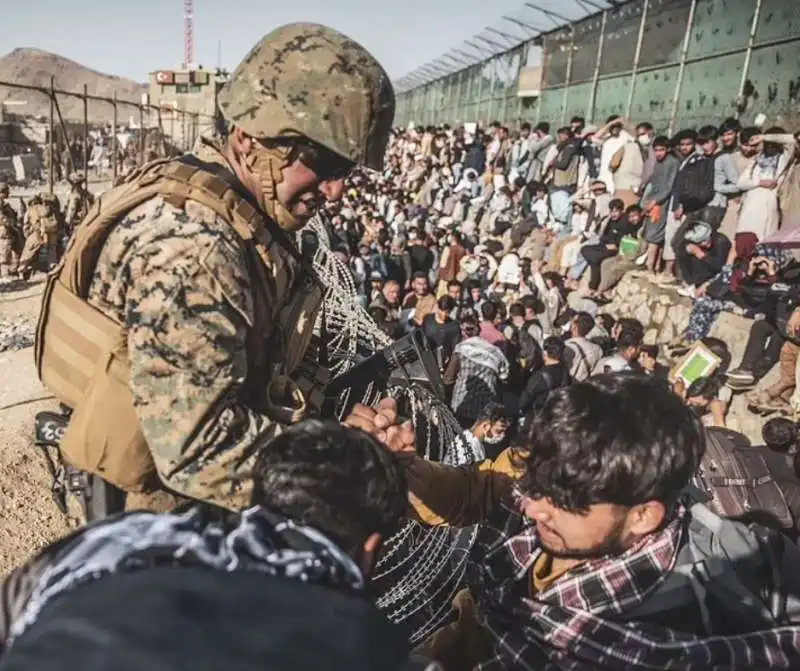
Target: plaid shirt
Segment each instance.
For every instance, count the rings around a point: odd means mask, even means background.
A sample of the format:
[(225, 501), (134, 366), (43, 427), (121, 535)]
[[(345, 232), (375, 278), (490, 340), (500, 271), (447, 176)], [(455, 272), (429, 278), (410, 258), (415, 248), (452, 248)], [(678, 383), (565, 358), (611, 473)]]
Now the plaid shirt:
[(470, 565), (470, 582), (484, 626), (493, 639), (494, 657), (475, 667), (481, 671), (512, 669), (536, 671), (631, 671), (635, 669), (680, 669), (684, 671), (733, 669), (800, 668), (800, 624), (746, 635), (704, 638), (657, 625), (623, 622), (625, 612), (635, 607), (662, 585), (675, 564), (687, 532), (688, 515), (684, 510), (663, 531), (649, 536), (620, 556), (589, 561), (565, 573), (547, 589), (531, 597), (530, 571), (542, 551), (535, 529), (511, 508), (502, 508), (490, 525), (482, 527), (476, 547), (481, 562)]

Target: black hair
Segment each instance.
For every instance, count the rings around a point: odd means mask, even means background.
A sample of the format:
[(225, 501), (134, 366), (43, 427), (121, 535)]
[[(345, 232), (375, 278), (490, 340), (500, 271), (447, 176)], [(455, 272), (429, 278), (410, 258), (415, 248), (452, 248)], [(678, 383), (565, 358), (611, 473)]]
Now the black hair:
[(677, 133), (673, 139), (673, 144), (678, 145), (681, 141), (686, 140), (690, 140), (693, 142), (697, 142), (697, 132), (693, 129), (683, 129)]
[(642, 129), (646, 131), (653, 131), (654, 129), (651, 123), (647, 122), (642, 122), (637, 124), (636, 128), (638, 129)]
[(576, 123), (585, 124), (585, 118), (581, 116), (576, 115), (571, 118), (570, 123)]
[(709, 141), (717, 141), (719, 137), (719, 132), (716, 126), (711, 125), (707, 125), (700, 128), (697, 134), (697, 139), (699, 143), (703, 143)]
[(702, 398), (710, 401), (717, 396), (721, 388), (719, 380), (713, 377), (701, 376), (694, 380), (689, 386), (686, 392), (686, 398)]
[(504, 404), (496, 402), (490, 402), (483, 408), (478, 417), (477, 422), (490, 422), (505, 421), (509, 420), (509, 412)]
[(643, 215), (643, 211), (642, 207), (636, 204), (633, 204), (629, 206), (625, 209), (625, 213), (629, 214), (637, 212)]
[(578, 312), (573, 319), (578, 333), (580, 337), (585, 337), (595, 328), (595, 320), (588, 312)]
[(424, 271), (415, 271), (413, 274), (413, 278), (414, 280), (419, 279), (423, 279), (428, 280), (428, 274)]
[(774, 451), (783, 453), (788, 452), (791, 447), (795, 444), (798, 434), (797, 428), (794, 422), (784, 417), (775, 417), (766, 422), (762, 428), (762, 438), (766, 446)]
[(623, 351), (631, 347), (639, 348), (642, 343), (644, 334), (640, 324), (638, 328), (630, 326), (627, 327), (623, 326), (616, 340), (617, 350), (619, 351)]
[(671, 504), (696, 471), (705, 449), (705, 439), (700, 421), (662, 381), (638, 375), (599, 375), (585, 381), (552, 391), (542, 410), (533, 418), (526, 443), (514, 455), (524, 468), (519, 485), (520, 493), (531, 498), (549, 498), (554, 506), (567, 511), (586, 512), (593, 504), (606, 503), (630, 507), (650, 501)]
[(616, 323), (616, 321), (613, 316), (607, 313), (603, 313), (597, 316), (597, 318), (602, 324), (604, 329), (610, 333)]
[(564, 126), (557, 129), (557, 134), (565, 134), (571, 137), (573, 133), (572, 129), (568, 126)]
[(520, 302), (514, 302), (509, 308), (509, 317), (520, 317), (524, 318), (525, 314), (525, 305)]
[(546, 134), (550, 133), (550, 126), (549, 122), (544, 121), (537, 123), (537, 124), (534, 130), (536, 131), (540, 131)]
[(252, 504), (265, 506), (316, 528), (329, 536), (345, 550), (350, 551), (360, 547), (371, 534), (377, 533), (386, 538), (401, 528), (406, 519), (408, 507), (408, 493), (404, 470), (394, 455), (367, 433), (330, 421), (307, 420), (289, 427), (261, 449), (255, 460)]
[(456, 306), (456, 302), (451, 296), (447, 295), (442, 295), (439, 299), (437, 303), (438, 308), (443, 311), (449, 312), (453, 310)]
[(528, 122), (523, 122), (520, 127), (520, 130), (531, 130), (531, 124)]
[(660, 136), (655, 137), (652, 144), (653, 147), (661, 147), (669, 149), (671, 147), (671, 143), (669, 137), (662, 135), (658, 135)]
[(640, 352), (644, 353), (654, 359), (657, 359), (659, 355), (660, 349), (657, 344), (651, 345), (641, 345)]
[(724, 119), (719, 128), (720, 134), (731, 131), (739, 132), (742, 128), (742, 126), (738, 119), (731, 117)]
[(755, 136), (761, 134), (761, 130), (757, 127), (753, 126), (749, 126), (742, 129), (740, 133), (740, 140), (742, 144), (747, 144)]
[(608, 206), (610, 210), (613, 209), (625, 211), (625, 205), (622, 200), (618, 198), (613, 198), (615, 199), (611, 199)]
[(565, 349), (565, 344), (562, 339), (554, 336), (550, 336), (545, 339), (542, 345), (542, 349), (545, 355), (560, 362), (563, 361)]
[(497, 304), (487, 300), (481, 304), (481, 315), (484, 321), (493, 322), (497, 318), (498, 312), (498, 308)]

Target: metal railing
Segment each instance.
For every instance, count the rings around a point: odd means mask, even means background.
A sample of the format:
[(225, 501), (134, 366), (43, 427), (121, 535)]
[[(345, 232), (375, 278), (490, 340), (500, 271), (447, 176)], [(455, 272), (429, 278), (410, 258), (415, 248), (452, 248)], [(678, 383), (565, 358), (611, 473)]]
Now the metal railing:
[[(31, 182), (46, 182), (51, 194), (55, 184), (74, 170), (83, 170), (90, 181), (113, 181), (122, 173), (153, 158), (180, 154), (191, 150), (198, 136), (214, 124), (211, 116), (119, 98), (116, 91), (109, 97), (89, 94), (87, 85), (79, 92), (57, 89), (54, 76), (49, 87), (44, 87), (0, 80), (0, 92), (3, 87), (24, 92), (34, 100), (1, 102), (3, 136), (0, 140), (0, 157), (35, 154), (28, 162)], [(46, 106), (48, 114), (35, 113)], [(128, 115), (127, 124), (123, 117), (126, 111)]]

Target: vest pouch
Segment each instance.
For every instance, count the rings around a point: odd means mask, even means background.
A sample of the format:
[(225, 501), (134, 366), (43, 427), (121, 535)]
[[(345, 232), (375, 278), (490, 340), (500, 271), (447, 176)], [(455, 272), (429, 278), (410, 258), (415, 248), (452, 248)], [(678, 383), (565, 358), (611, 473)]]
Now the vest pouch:
[(122, 353), (110, 352), (97, 361), (95, 369), (81, 399), (75, 406), (61, 445), (61, 451), (65, 459), (73, 466), (96, 475), (126, 492), (139, 492), (152, 490), (158, 483), (155, 466), (148, 446), (141, 432), (129, 387), (129, 368)]

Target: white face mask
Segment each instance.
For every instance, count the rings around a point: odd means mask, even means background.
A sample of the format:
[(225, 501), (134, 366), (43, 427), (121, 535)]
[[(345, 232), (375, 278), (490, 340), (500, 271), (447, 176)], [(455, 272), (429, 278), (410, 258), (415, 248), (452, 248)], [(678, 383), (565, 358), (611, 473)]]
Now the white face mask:
[(652, 142), (652, 140), (651, 136), (647, 135), (639, 135), (638, 137), (638, 141), (641, 146), (646, 147), (650, 146)]

